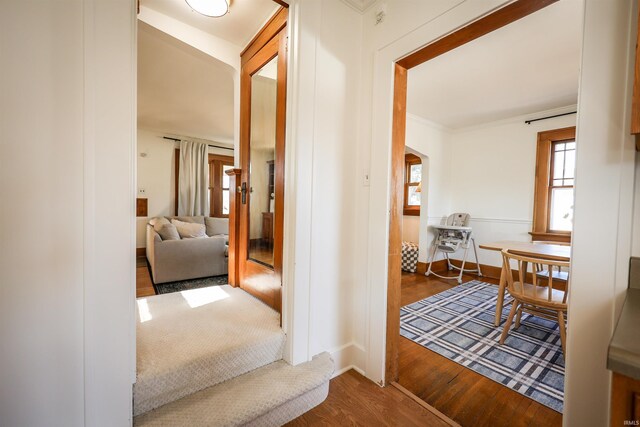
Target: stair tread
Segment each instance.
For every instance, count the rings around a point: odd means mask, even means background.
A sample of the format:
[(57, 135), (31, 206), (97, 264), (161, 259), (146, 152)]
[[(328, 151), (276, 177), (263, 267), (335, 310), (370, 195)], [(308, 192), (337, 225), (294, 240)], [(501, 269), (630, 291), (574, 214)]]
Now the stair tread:
[(243, 425), (251, 422), (295, 399), (311, 392), (328, 383), (333, 372), (333, 362), (328, 353), (322, 353), (309, 362), (296, 366), (292, 366), (281, 360), (230, 380), (182, 398), (134, 418), (134, 426), (223, 426)]
[(241, 289), (225, 285), (154, 296), (138, 300), (137, 345), (137, 379), (134, 388), (134, 415), (140, 414), (206, 388), (246, 373), (281, 359), (285, 340), (285, 335), (280, 327), (279, 314)]

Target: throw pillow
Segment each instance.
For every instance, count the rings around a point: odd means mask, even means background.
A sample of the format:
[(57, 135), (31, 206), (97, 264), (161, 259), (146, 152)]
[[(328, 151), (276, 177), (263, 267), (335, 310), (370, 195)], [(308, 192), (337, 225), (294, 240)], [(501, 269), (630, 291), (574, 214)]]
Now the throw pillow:
[(172, 224), (168, 222), (164, 224), (156, 230), (160, 236), (163, 241), (168, 240), (180, 240), (180, 236), (176, 227)]
[(209, 236), (211, 236), (223, 234), (227, 235), (229, 227), (228, 218), (206, 217), (205, 216), (206, 234)]
[(185, 222), (174, 219), (172, 219), (171, 222), (176, 227), (179, 234), (181, 238), (207, 238), (206, 231), (205, 233), (206, 228), (204, 224), (192, 223)]
[(159, 230), (165, 225), (170, 223), (168, 219), (164, 217), (157, 217), (148, 222), (153, 226), (155, 231), (159, 233)]

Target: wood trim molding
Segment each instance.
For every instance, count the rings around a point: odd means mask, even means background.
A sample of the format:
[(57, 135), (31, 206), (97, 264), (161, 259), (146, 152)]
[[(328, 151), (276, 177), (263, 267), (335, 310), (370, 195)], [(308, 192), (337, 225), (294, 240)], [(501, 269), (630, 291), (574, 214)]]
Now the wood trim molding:
[(405, 156), (406, 116), (407, 82), (407, 69), (395, 63), (392, 134), (391, 171), (391, 193), (389, 235), (387, 309), (386, 340), (387, 338), (385, 377), (385, 385), (398, 380), (398, 356), (400, 317), (401, 261), (403, 199)]
[[(483, 275), (482, 277), (478, 276), (478, 281), (487, 278), (493, 279), (499, 281), (500, 279), (502, 268), (491, 265), (481, 264), (480, 265)], [(439, 274), (448, 272), (446, 260), (440, 260), (433, 262), (432, 271)], [(418, 274), (424, 274), (426, 271), (427, 263), (418, 263)], [(560, 281), (554, 281), (554, 289), (565, 290), (564, 282)], [(477, 264), (472, 262), (467, 261), (465, 264), (465, 269), (477, 269)], [(511, 271), (515, 280), (519, 280), (519, 272), (515, 269)], [(452, 259), (451, 262), (454, 266), (459, 267), (461, 266), (461, 261)], [(527, 280), (530, 284), (532, 280), (531, 273), (526, 273)], [(422, 268), (424, 271), (421, 272)]]
[(549, 5), (554, 3), (559, 0), (518, 0), (481, 18), (458, 30), (434, 42), (398, 61), (397, 64), (407, 69), (410, 69), (456, 48), (529, 15)]
[(571, 238), (571, 233), (565, 233), (549, 232), (548, 226), (550, 203), (550, 196), (549, 183), (551, 171), (551, 155), (552, 143), (558, 141), (571, 140), (575, 140), (576, 136), (576, 126), (539, 132), (537, 137), (535, 178), (534, 191), (534, 205), (532, 229), (531, 234), (534, 240), (569, 242)]
[(556, 242), (558, 243), (569, 244), (571, 243), (571, 233), (557, 233), (535, 232), (528, 232), (532, 237), (532, 241)]
[(422, 159), (416, 155), (408, 152), (405, 156), (405, 164), (404, 179), (405, 179), (403, 191), (403, 214), (410, 216), (419, 216), (420, 214), (421, 206), (410, 206), (407, 204), (409, 183), (410, 167), (411, 165), (422, 164)]
[(554, 3), (559, 0), (517, 0), (451, 33), (396, 62), (394, 74), (392, 134), (391, 139), (391, 166), (388, 269), (387, 306), (385, 372), (384, 385), (398, 380), (398, 371), (399, 320), (401, 279), (400, 262), (402, 208), (402, 193), (403, 179), (407, 105), (406, 107), (407, 71), (412, 68), (531, 14)]
[(230, 156), (226, 156), (214, 154), (209, 154), (208, 159), (209, 171), (210, 175), (209, 179), (210, 211), (210, 216), (221, 218), (230, 216), (223, 214), (223, 187), (222, 174), (225, 165), (233, 167), (234, 163), (234, 158)]
[(136, 248), (136, 257), (145, 257), (146, 255), (146, 248), (144, 247), (140, 248)]
[(241, 169), (233, 169), (225, 171), (229, 178), (230, 197), (229, 200), (229, 228), (228, 267), (228, 279), (230, 286), (238, 287), (238, 251), (239, 223), (237, 215), (238, 207), (240, 203), (240, 194), (237, 190), (238, 184), (242, 173)]
[(288, 12), (288, 8), (284, 7), (281, 7), (254, 37), (240, 54), (241, 58), (241, 65), (242, 67), (257, 53), (278, 33), (287, 26)]

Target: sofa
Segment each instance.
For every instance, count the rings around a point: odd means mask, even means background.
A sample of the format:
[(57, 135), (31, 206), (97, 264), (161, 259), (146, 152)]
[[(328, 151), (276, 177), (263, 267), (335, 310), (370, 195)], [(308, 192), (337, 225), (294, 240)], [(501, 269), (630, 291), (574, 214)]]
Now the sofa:
[(146, 228), (146, 254), (154, 284), (228, 274), (228, 218), (192, 217), (156, 217), (148, 222)]

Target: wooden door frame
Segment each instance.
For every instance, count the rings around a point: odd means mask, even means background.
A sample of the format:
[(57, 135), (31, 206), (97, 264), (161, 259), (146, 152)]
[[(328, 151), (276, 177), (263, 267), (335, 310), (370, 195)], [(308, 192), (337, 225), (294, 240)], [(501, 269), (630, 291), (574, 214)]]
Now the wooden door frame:
[[(284, 176), (286, 113), (287, 31), (288, 8), (281, 7), (241, 53), (241, 62), (242, 66), (240, 76), (241, 82), (240, 105), (240, 171), (236, 176), (238, 180), (236, 187), (242, 182), (249, 182), (248, 170), (245, 166), (249, 158), (249, 147), (247, 143), (250, 135), (251, 106), (250, 104), (251, 76), (270, 60), (277, 56), (278, 60), (276, 126), (276, 143), (275, 212), (284, 212)], [(240, 219), (247, 205), (236, 203), (234, 214), (230, 216), (230, 228), (234, 229), (237, 238), (230, 242), (230, 256), (229, 275), (234, 278), (236, 285), (243, 287), (240, 278), (244, 272), (262, 272), (267, 268), (255, 263), (243, 261), (243, 252), (240, 243), (248, 239), (248, 230), (243, 229)], [(274, 257), (273, 270), (274, 278), (282, 284), (282, 261), (284, 224), (283, 215), (274, 215)], [(255, 288), (247, 288), (246, 291), (253, 294), (280, 313), (282, 308), (282, 290), (281, 289), (263, 292)]]
[(405, 153), (407, 80), (408, 70), (527, 16), (554, 3), (559, 0), (517, 0), (435, 41), (395, 62), (394, 67), (393, 108), (391, 154), (389, 234), (388, 261), (387, 304), (385, 374), (385, 385), (398, 380), (398, 367), (401, 291), (401, 254), (404, 177), (404, 159)]

